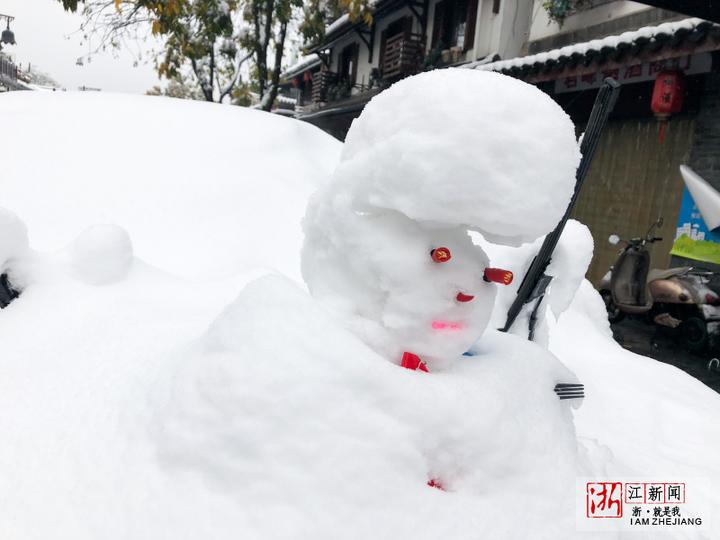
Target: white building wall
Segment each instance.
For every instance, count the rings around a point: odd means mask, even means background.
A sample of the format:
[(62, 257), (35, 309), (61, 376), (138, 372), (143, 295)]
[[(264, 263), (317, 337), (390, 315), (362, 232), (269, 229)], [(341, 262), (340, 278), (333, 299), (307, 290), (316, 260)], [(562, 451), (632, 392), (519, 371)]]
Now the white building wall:
[(529, 27), (532, 10), (532, 2), (528, 0), (501, 0), (499, 13), (493, 13), (493, 0), (479, 0), (474, 48), (468, 60), (478, 60), (490, 55), (498, 54), (502, 59), (512, 58), (519, 54), (529, 35)]
[[(496, 54), (503, 60), (525, 55), (527, 43), (559, 34), (570, 32), (619, 18), (653, 9), (649, 6), (628, 0), (616, 0), (608, 2), (604, 0), (594, 0), (602, 4), (584, 9), (566, 18), (562, 27), (551, 21), (542, 5), (545, 0), (500, 0), (499, 13), (493, 13), (493, 0), (478, 0), (478, 4), (474, 44), (473, 48), (464, 54), (460, 61), (471, 62)], [(369, 61), (368, 47), (356, 33), (350, 33), (332, 46), (330, 70), (335, 71), (339, 69), (339, 60), (343, 48), (352, 43), (359, 43), (359, 54), (356, 84), (369, 84), (372, 69), (378, 67), (382, 32), (395, 20), (405, 17), (413, 17), (412, 33), (421, 33), (420, 24), (409, 8), (404, 7), (375, 20), (373, 62)], [(440, 0), (430, 0), (428, 7), (425, 51), (429, 52), (431, 46), (435, 8)], [(356, 88), (353, 93), (360, 92)]]
[(595, 25), (625, 16), (652, 9), (652, 7), (632, 1), (618, 0), (580, 11), (566, 18), (561, 28), (556, 22), (551, 22), (546, 11), (542, 6), (544, 0), (534, 0), (532, 15), (532, 22), (530, 28), (529, 40), (533, 41), (549, 37), (557, 34), (576, 31), (586, 27)]
[(380, 40), (382, 32), (392, 23), (401, 18), (413, 16), (413, 20), (412, 33), (421, 33), (421, 28), (418, 20), (413, 15), (409, 8), (403, 6), (403, 8), (385, 15), (376, 21), (376, 31), (375, 40), (377, 52), (379, 55)]
[[(490, 55), (498, 54), (504, 59), (518, 56), (529, 36), (529, 28), (532, 11), (532, 0), (501, 0), (499, 13), (493, 13), (493, 0), (478, 0), (478, 6), (475, 30), (474, 47), (465, 53), (464, 61), (474, 61)], [(433, 30), (434, 10), (439, 0), (431, 2), (429, 10), (426, 50), (430, 49)]]
[[(368, 84), (371, 70), (376, 64), (375, 52), (373, 58), (373, 66), (368, 62), (369, 52), (367, 47), (357, 34), (352, 33), (347, 35), (335, 44), (333, 46), (331, 60), (331, 70), (335, 72), (339, 72), (342, 51), (345, 47), (353, 43), (359, 44), (358, 62), (356, 84)], [(353, 93), (358, 92), (355, 89)]]
[[(530, 35), (530, 28), (532, 17), (532, 2), (528, 0), (503, 0), (501, 4), (500, 19), (496, 24), (494, 50), (489, 50), (480, 56), (495, 53), (499, 54), (502, 59), (514, 58), (520, 55)], [(482, 0), (483, 4), (487, 11), (491, 11), (492, 0)]]

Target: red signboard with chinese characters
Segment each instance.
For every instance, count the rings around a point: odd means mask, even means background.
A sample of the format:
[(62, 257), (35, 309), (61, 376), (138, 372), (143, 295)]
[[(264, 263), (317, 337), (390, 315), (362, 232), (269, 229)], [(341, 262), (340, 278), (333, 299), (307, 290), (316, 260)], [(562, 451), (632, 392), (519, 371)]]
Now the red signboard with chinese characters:
[(651, 62), (630, 64), (617, 67), (598, 69), (597, 71), (560, 78), (555, 82), (555, 93), (561, 93), (572, 92), (590, 89), (599, 88), (605, 78), (611, 77), (623, 84), (651, 81), (655, 80), (660, 72), (673, 70), (682, 72), (686, 75), (692, 75), (710, 72), (712, 67), (712, 57), (710, 53), (702, 53), (700, 54)]

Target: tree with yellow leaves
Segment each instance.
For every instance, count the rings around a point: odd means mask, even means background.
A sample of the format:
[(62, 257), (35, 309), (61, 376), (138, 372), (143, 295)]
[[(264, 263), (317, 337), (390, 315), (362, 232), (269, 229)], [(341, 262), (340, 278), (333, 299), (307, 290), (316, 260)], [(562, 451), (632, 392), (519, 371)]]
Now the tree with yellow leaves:
[[(155, 61), (158, 74), (169, 81), (192, 80), (205, 100), (221, 102), (240, 94), (247, 96), (248, 85), (242, 81), (243, 73), (250, 77), (253, 89), (259, 94), (263, 110), (269, 110), (276, 98), (289, 26), (302, 5), (302, 0), (83, 0), (59, 0), (67, 10), (77, 11), (83, 3), (81, 12), (84, 16), (82, 30), (87, 38), (99, 40), (98, 49), (109, 47), (130, 48), (139, 41), (155, 37), (162, 43), (162, 50), (156, 54)], [(245, 67), (248, 61), (252, 61), (253, 67)], [(197, 95), (190, 90), (189, 95)]]

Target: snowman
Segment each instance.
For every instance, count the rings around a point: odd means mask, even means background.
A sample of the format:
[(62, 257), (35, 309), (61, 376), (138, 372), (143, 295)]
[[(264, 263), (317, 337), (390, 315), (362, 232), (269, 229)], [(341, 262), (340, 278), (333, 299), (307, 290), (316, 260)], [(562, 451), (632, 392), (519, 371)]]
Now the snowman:
[(463, 355), (485, 332), (493, 310), (497, 289), (513, 281), (512, 269), (494, 268), (485, 251), (471, 239), (470, 233), (479, 233), (487, 241), (513, 246), (535, 240), (555, 228), (569, 202), (580, 157), (572, 121), (550, 97), (529, 84), (496, 73), (462, 69), (447, 69), (425, 73), (400, 81), (370, 101), (349, 131), (340, 162), (331, 181), (312, 197), (304, 222), (303, 276), (313, 296), (332, 309), (364, 341), (388, 360), (412, 369), (438, 371)]

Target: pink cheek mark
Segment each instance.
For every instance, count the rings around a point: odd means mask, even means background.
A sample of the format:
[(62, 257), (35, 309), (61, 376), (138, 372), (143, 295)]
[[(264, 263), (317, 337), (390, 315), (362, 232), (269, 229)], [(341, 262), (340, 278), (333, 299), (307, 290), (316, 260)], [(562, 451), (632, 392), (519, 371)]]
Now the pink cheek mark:
[(460, 323), (449, 322), (439, 321), (433, 321), (431, 327), (436, 330), (455, 331), (459, 331), (463, 329), (464, 325)]

